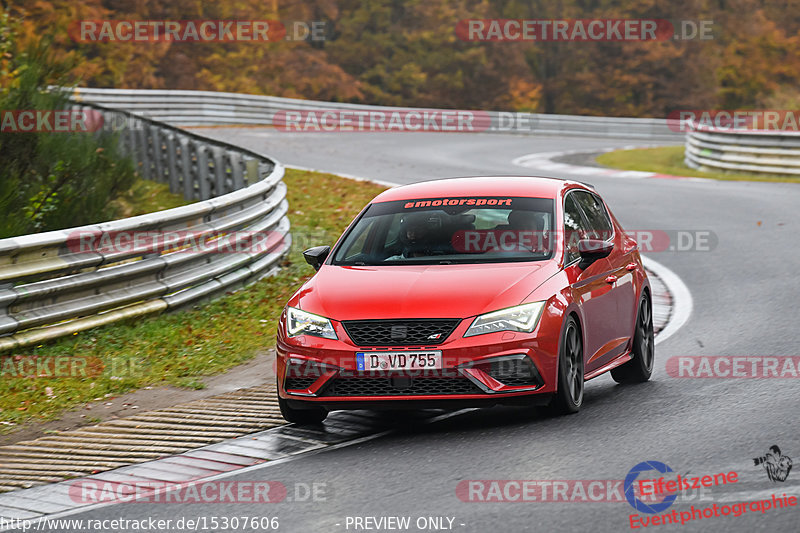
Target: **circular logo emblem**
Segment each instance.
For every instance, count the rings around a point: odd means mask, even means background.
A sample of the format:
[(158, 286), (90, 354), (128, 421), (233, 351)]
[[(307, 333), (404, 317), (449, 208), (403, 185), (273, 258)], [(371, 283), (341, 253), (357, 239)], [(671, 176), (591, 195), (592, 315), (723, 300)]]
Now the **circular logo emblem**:
[(631, 469), (624, 480), (624, 492), (627, 500), (632, 507), (640, 512), (651, 514), (657, 514), (669, 508), (677, 498), (677, 494), (674, 493), (666, 495), (662, 501), (653, 503), (646, 503), (636, 497), (634, 490), (635, 484), (638, 477), (641, 472), (656, 471), (662, 474), (673, 471), (669, 466), (661, 462), (655, 461), (646, 461), (638, 464)]

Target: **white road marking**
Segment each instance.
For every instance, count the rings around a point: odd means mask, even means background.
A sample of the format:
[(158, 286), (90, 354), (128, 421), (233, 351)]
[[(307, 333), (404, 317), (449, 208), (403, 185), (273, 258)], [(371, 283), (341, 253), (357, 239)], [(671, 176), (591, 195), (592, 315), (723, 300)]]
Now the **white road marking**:
[(657, 174), (653, 172), (635, 171), (629, 171), (607, 168), (570, 164), (551, 161), (555, 158), (573, 154), (586, 154), (624, 150), (647, 148), (652, 148), (647, 146), (626, 146), (619, 148), (593, 149), (583, 150), (573, 150), (558, 152), (544, 152), (527, 154), (513, 159), (512, 164), (528, 168), (544, 170), (560, 170), (570, 174), (593, 175), (606, 175), (612, 177), (631, 179), (638, 179), (649, 178)]
[(576, 174), (589, 175), (608, 174), (608, 169), (597, 167), (580, 167), (571, 165), (570, 172)]
[(656, 174), (654, 172), (634, 171), (621, 171), (613, 174), (615, 177), (632, 178), (647, 178)]
[(672, 296), (672, 314), (669, 321), (660, 333), (655, 340), (656, 344), (666, 340), (681, 328), (688, 320), (691, 314), (693, 307), (693, 300), (690, 292), (688, 288), (678, 275), (665, 266), (648, 257), (642, 256), (643, 263), (646, 269), (650, 270), (656, 274), (663, 282), (666, 285)]

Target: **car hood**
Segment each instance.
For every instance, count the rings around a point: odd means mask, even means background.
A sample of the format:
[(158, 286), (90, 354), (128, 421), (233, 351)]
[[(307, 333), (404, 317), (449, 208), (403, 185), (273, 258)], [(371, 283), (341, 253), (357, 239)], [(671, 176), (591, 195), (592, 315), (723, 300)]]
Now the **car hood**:
[(289, 305), (336, 320), (346, 320), (380, 318), (464, 318), (520, 304), (538, 286), (557, 272), (558, 267), (553, 260), (538, 262), (462, 265), (345, 266), (326, 265), (293, 296)]

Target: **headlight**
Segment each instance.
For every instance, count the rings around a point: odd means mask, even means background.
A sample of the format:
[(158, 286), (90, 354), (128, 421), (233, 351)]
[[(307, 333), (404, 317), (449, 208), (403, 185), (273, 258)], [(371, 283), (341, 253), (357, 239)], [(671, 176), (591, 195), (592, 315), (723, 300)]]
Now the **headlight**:
[(544, 308), (546, 302), (534, 302), (500, 310), (489, 313), (476, 317), (472, 324), (464, 335), (466, 337), (501, 331), (516, 331), (529, 333), (533, 331), (537, 324)]
[(329, 319), (321, 316), (306, 312), (295, 308), (287, 307), (287, 320), (286, 324), (288, 337), (293, 337), (301, 335), (308, 335), (331, 339), (337, 339), (335, 332)]

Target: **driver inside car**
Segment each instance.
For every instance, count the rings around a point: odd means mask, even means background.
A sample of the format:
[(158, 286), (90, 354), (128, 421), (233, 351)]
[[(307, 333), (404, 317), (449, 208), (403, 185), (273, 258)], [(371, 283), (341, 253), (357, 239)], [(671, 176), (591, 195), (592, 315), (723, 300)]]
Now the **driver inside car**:
[(423, 257), (447, 253), (449, 239), (442, 235), (442, 218), (433, 213), (419, 212), (404, 215), (400, 222), (399, 239), (403, 246), (402, 253), (385, 259), (388, 261), (406, 258)]

